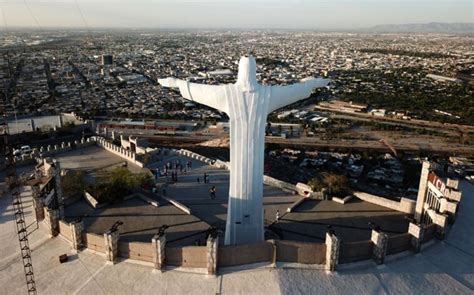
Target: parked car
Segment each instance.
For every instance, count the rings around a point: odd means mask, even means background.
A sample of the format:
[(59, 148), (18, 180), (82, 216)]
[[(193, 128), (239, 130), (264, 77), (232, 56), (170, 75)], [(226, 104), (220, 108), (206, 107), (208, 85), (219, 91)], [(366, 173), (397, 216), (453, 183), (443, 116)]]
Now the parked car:
[(31, 153), (32, 151), (31, 147), (28, 145), (23, 145), (25, 146), (21, 146), (20, 150), (22, 155), (27, 155)]

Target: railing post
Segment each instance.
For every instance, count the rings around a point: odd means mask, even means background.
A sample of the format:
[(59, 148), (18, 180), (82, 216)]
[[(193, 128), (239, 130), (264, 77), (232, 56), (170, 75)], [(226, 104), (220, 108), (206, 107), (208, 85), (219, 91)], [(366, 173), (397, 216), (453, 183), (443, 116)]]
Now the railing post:
[(335, 271), (339, 260), (340, 244), (340, 240), (335, 234), (333, 231), (328, 231), (326, 234), (326, 238), (325, 242), (326, 246), (326, 260), (325, 267), (326, 271)]
[(275, 240), (270, 241), (272, 242), (272, 267), (276, 268), (277, 266), (277, 245)]
[(211, 275), (215, 275), (217, 270), (217, 263), (218, 243), (218, 236), (209, 235), (206, 245), (207, 247), (207, 274)]
[(38, 186), (34, 186), (32, 187), (33, 193), (33, 205), (35, 212), (36, 222), (44, 220), (45, 216), (44, 211), (44, 204), (43, 200), (40, 196), (39, 188)]
[(410, 242), (414, 252), (419, 253), (421, 249), (421, 245), (423, 240), (424, 234), (424, 227), (422, 224), (418, 224), (411, 222), (410, 221), (408, 232), (411, 236)]
[(372, 231), (371, 240), (373, 244), (373, 254), (372, 256), (376, 264), (383, 264), (384, 262), (385, 257), (387, 249), (388, 241), (388, 235), (382, 232), (381, 230), (373, 229)]
[(46, 214), (45, 219), (47, 223), (50, 236), (53, 237), (57, 236), (59, 233), (59, 210), (55, 209), (46, 209), (45, 212)]
[(118, 249), (119, 231), (118, 227), (123, 224), (122, 222), (118, 221), (111, 227), (111, 228), (108, 232), (104, 233), (104, 237), (105, 247), (106, 257), (107, 261), (113, 263), (115, 262), (118, 255)]
[(80, 221), (75, 221), (70, 223), (70, 227), (72, 235), (72, 246), (74, 250), (79, 250), (82, 248), (83, 244), (83, 240), (84, 224), (82, 220), (78, 220)]
[(157, 234), (152, 238), (153, 256), (154, 269), (158, 270), (162, 270), (164, 266), (165, 256), (166, 235), (163, 231), (163, 233), (158, 232), (160, 233)]

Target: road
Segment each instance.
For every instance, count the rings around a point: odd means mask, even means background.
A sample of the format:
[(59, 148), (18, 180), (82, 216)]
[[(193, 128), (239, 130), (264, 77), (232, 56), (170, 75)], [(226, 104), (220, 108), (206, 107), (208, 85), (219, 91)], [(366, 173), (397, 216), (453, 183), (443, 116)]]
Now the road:
[[(388, 148), (378, 141), (362, 140), (349, 140), (339, 139), (323, 140), (318, 138), (312, 137), (293, 138), (287, 139), (279, 137), (267, 136), (264, 142), (289, 147), (307, 147), (329, 149), (340, 149), (366, 151), (391, 152)], [(474, 146), (452, 144), (450, 145), (432, 144), (430, 143), (420, 142), (415, 144), (401, 144), (391, 143), (397, 151), (420, 153), (428, 152), (431, 153), (438, 153), (454, 155), (474, 156)], [(142, 135), (142, 137), (148, 138), (151, 143), (159, 144), (165, 144), (186, 145), (199, 143), (218, 138), (226, 138), (226, 136), (218, 135), (212, 135), (200, 136), (196, 135), (184, 136), (158, 135)]]
[(468, 125), (454, 124), (448, 123), (444, 123), (414, 119), (409, 120), (405, 120), (394, 118), (373, 116), (369, 114), (348, 112), (341, 111), (331, 108), (320, 106), (315, 106), (315, 109), (322, 111), (337, 113), (350, 116), (352, 120), (354, 116), (355, 117), (364, 118), (370, 120), (375, 120), (384, 122), (388, 122), (397, 123), (401, 125), (407, 125), (413, 127), (419, 126), (417, 127), (432, 128), (430, 129), (436, 128), (437, 130), (442, 129), (457, 130), (461, 130), (464, 132), (474, 132), (474, 126)]

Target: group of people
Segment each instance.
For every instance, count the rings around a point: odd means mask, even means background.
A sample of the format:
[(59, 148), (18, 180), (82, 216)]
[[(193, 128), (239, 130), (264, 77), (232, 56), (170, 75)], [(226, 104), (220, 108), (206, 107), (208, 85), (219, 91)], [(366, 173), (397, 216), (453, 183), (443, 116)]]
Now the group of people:
[[(205, 172), (203, 176), (203, 179), (204, 183), (210, 183), (209, 175)], [(200, 183), (200, 179), (201, 178), (197, 177), (197, 183)]]
[[(160, 176), (168, 176), (168, 172), (172, 171), (171, 172), (171, 180), (174, 182), (178, 182), (178, 170), (181, 174), (185, 174), (192, 169), (192, 161), (187, 161), (184, 166), (178, 158), (175, 163), (168, 161), (164, 166), (162, 171), (159, 166), (152, 172), (157, 180)], [(216, 198), (216, 190), (217, 192), (216, 186), (212, 186), (209, 190), (211, 200)], [(203, 183), (207, 184), (211, 182), (208, 174), (204, 171), (203, 178)], [(197, 177), (197, 183), (201, 183), (201, 178)], [(164, 189), (163, 190), (163, 195), (167, 195)]]
[(169, 172), (171, 171), (171, 177), (173, 181), (178, 181), (178, 170), (181, 174), (185, 174), (192, 169), (192, 161), (187, 161), (185, 165), (181, 164), (180, 159), (177, 159), (175, 163), (168, 161), (164, 166), (162, 171), (159, 166), (153, 170), (150, 171), (154, 174), (155, 179), (158, 180), (158, 178), (162, 176), (166, 176), (167, 177)]

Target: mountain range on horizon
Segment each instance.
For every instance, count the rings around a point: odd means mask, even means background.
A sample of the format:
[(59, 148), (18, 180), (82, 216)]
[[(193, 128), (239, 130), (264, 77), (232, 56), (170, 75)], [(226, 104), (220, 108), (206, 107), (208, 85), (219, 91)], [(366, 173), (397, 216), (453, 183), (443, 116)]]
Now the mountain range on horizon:
[[(270, 30), (309, 31), (334, 32), (346, 32), (369, 33), (438, 33), (465, 34), (474, 35), (474, 22), (460, 23), (429, 22), (429, 23), (388, 24), (375, 25), (375, 26), (359, 28), (345, 28), (333, 29), (329, 28), (323, 29), (317, 29), (303, 28), (299, 29), (295, 28), (288, 29), (282, 28), (260, 28), (256, 27), (252, 29), (250, 28), (184, 28), (162, 27), (158, 28), (154, 27), (128, 27), (130, 28), (122, 27), (90, 27), (86, 29), (82, 27), (44, 27), (40, 29), (33, 27), (9, 27), (9, 30), (32, 30), (36, 31), (41, 30), (107, 30), (159, 30), (163, 31), (200, 30), (240, 30), (244, 31), (251, 30)], [(6, 30), (0, 26), (0, 32), (1, 32)]]
[(463, 33), (474, 34), (474, 22), (470, 23), (451, 23), (433, 22), (428, 23), (422, 23), (400, 24), (388, 24), (378, 25), (367, 28), (361, 29), (364, 31), (376, 32), (385, 33)]

